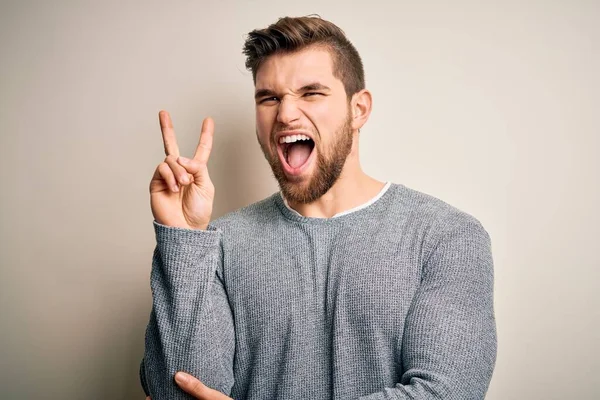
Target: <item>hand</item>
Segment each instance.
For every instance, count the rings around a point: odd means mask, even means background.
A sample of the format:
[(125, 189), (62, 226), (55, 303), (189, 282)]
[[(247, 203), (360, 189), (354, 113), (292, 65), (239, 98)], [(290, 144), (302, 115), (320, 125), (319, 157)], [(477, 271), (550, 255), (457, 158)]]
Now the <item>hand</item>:
[[(218, 391), (207, 387), (194, 377), (186, 373), (178, 372), (175, 376), (175, 380), (181, 389), (195, 398), (199, 400), (234, 400)], [(149, 396), (145, 400), (152, 400)]]
[(150, 183), (151, 208), (154, 218), (158, 223), (169, 226), (190, 229), (207, 229), (212, 213), (214, 197), (214, 187), (210, 179), (207, 168), (207, 164), (212, 147), (214, 128), (214, 123), (211, 118), (207, 118), (203, 121), (200, 139), (193, 158), (180, 157), (179, 150), (169, 112), (159, 111), (159, 117), (166, 158), (156, 169)]

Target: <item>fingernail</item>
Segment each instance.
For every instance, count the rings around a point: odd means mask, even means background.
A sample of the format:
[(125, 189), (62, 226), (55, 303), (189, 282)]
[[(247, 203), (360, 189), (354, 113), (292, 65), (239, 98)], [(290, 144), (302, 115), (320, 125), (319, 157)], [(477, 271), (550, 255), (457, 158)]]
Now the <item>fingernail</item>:
[(173, 186), (172, 189), (174, 192), (178, 192), (179, 190), (178, 186)]
[(181, 372), (177, 372), (175, 375), (175, 381), (179, 384), (184, 384), (188, 381), (188, 377), (187, 374)]
[(188, 163), (190, 160), (188, 158), (182, 157), (180, 156), (178, 159), (179, 162), (184, 163)]

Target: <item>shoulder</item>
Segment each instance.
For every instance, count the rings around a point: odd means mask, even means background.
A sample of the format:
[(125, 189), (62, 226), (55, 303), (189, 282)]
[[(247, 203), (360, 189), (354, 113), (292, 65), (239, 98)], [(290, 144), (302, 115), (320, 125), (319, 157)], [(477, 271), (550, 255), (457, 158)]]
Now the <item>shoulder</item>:
[(424, 230), (425, 237), (425, 241), (430, 243), (437, 242), (447, 236), (455, 235), (465, 231), (468, 231), (475, 235), (483, 238), (489, 240), (489, 235), (478, 218), (471, 214), (441, 199), (429, 194), (401, 185), (396, 185), (396, 197), (392, 207), (404, 213), (406, 218), (413, 223), (421, 225)]
[(398, 199), (395, 203), (401, 204), (400, 208), (404, 208), (411, 217), (411, 225), (415, 228), (420, 245), (420, 259), (424, 268), (428, 265), (426, 272), (449, 271), (455, 276), (466, 276), (460, 274), (467, 273), (474, 277), (493, 277), (493, 263), (491, 251), (492, 244), (490, 236), (479, 220), (473, 215), (431, 195), (410, 188), (400, 187)]

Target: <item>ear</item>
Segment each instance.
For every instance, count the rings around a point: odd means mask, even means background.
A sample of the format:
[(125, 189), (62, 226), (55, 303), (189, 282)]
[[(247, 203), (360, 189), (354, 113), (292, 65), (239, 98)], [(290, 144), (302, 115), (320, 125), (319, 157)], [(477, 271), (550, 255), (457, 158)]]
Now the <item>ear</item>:
[(352, 120), (352, 129), (357, 130), (361, 128), (367, 121), (370, 115), (372, 107), (372, 94), (366, 89), (364, 89), (354, 94), (351, 100)]

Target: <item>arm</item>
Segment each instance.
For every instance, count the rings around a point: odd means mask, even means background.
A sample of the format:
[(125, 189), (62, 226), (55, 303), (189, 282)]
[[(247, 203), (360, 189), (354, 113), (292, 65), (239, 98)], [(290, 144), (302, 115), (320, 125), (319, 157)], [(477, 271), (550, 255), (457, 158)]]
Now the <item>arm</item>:
[(415, 400), (438, 399), (475, 400), (484, 398), (490, 381), (495, 363), (497, 346), (496, 328), (493, 307), (493, 265), (490, 239), (486, 231), (476, 219), (465, 214), (457, 214), (458, 218), (448, 222), (442, 229), (443, 233), (424, 264), (421, 285), (415, 296), (406, 320), (406, 326), (402, 346), (402, 363), (404, 372), (397, 386), (360, 398), (364, 400)]
[(235, 341), (233, 320), (222, 278), (222, 256), (219, 231), (209, 226), (207, 231), (168, 227), (154, 222), (157, 244), (153, 258), (151, 278), (153, 305), (149, 323), (146, 331), (145, 352), (140, 369), (141, 381), (145, 391), (153, 400), (170, 399), (187, 399), (191, 398), (178, 388), (173, 379), (177, 371), (186, 371), (202, 380), (207, 385), (228, 395), (233, 385), (233, 360)]

